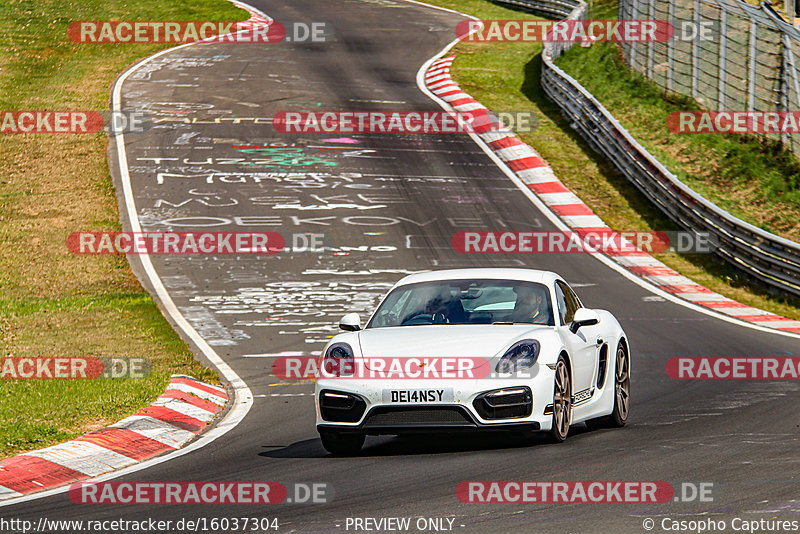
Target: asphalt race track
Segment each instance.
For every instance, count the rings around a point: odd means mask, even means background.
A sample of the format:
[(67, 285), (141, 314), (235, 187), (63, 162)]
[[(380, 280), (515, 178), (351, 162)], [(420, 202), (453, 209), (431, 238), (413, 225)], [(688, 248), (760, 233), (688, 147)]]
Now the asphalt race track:
[[(121, 87), (124, 107), (176, 120), (124, 138), (138, 220), (145, 231), (218, 231), (324, 235), (326, 252), (285, 252), (270, 256), (151, 256), (154, 268), (182, 314), (253, 391), (254, 407), (236, 428), (201, 449), (116, 480), (131, 481), (235, 481), (326, 482), (333, 487), (335, 498), (327, 504), (282, 504), (269, 507), (139, 506), (76, 505), (63, 493), (6, 507), (3, 514), (21, 518), (82, 519), (217, 517), (229, 516), (278, 517), (282, 532), (345, 532), (346, 517), (455, 517), (456, 532), (641, 532), (644, 518), (748, 518), (797, 517), (800, 432), (796, 381), (675, 381), (665, 374), (665, 361), (674, 356), (798, 356), (798, 338), (763, 332), (714, 318), (660, 298), (591, 257), (583, 255), (466, 255), (453, 252), (449, 241), (457, 230), (553, 230), (557, 229), (467, 135), (288, 135), (277, 133), (266, 119), (284, 110), (440, 110), (415, 84), (419, 68), (452, 40), (460, 16), (400, 0), (251, 0), (251, 4), (282, 23), (324, 21), (333, 31), (330, 42), (306, 44), (202, 44), (172, 50), (132, 72)], [(408, 272), (453, 267), (528, 267), (558, 271), (573, 285), (588, 307), (610, 309), (626, 329), (632, 349), (632, 415), (625, 429), (590, 431), (577, 424), (565, 444), (555, 445), (513, 437), (415, 438), (369, 437), (360, 458), (333, 458), (323, 450), (314, 427), (313, 383), (284, 381), (270, 374), (275, 354), (319, 352), (345, 312), (357, 311), (364, 319), (390, 285)], [(456, 486), (464, 480), (664, 480), (679, 488), (681, 483), (713, 482), (713, 502), (672, 502), (661, 505), (585, 504), (465, 504), (456, 499)], [(119, 191), (121, 173), (112, 160), (112, 173)], [(135, 271), (143, 274), (138, 258), (132, 258)]]

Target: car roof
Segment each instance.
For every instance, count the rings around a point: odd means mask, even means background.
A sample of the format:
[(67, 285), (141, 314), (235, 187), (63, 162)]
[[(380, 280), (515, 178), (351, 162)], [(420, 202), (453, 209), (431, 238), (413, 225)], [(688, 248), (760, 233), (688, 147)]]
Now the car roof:
[(469, 269), (455, 269), (431, 271), (412, 274), (405, 277), (395, 284), (395, 287), (409, 284), (442, 280), (485, 279), (517, 280), (541, 283), (550, 286), (561, 277), (554, 272), (531, 269), (507, 268), (471, 268)]

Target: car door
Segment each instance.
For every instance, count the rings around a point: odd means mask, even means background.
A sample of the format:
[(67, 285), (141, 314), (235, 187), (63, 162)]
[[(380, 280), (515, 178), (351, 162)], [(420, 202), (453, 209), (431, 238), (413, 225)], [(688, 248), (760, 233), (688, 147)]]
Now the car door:
[(565, 282), (558, 280), (555, 286), (557, 315), (559, 316), (560, 324), (559, 328), (571, 357), (573, 376), (573, 393), (576, 403), (587, 398), (593, 384), (598, 360), (598, 352), (599, 348), (597, 342), (599, 329), (597, 325), (583, 327), (576, 333), (572, 333), (569, 327), (577, 310), (582, 307), (581, 302), (572, 290)]

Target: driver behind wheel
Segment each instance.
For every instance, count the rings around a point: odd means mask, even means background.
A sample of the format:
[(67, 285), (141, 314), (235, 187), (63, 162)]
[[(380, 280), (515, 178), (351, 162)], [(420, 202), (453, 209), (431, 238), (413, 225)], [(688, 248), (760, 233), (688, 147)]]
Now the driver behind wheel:
[(517, 296), (513, 312), (511, 314), (510, 321), (524, 323), (545, 324), (549, 324), (549, 314), (547, 302), (542, 291), (529, 286), (521, 286), (513, 289)]
[(434, 324), (445, 324), (450, 322), (450, 304), (443, 294), (439, 294), (427, 302), (425, 308), (425, 313), (431, 316), (431, 322)]
[(463, 308), (459, 299), (453, 296), (449, 290), (443, 291), (432, 298), (426, 303), (425, 309), (425, 313), (431, 315), (432, 324), (463, 324), (466, 320)]

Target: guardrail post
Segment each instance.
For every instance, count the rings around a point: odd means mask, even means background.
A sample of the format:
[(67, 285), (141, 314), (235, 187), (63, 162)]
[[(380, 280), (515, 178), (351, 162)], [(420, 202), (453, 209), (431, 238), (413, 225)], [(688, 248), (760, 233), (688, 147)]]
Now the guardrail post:
[[(781, 55), (781, 62), (778, 83), (778, 92), (776, 100), (778, 111), (789, 111), (788, 86), (788, 65), (787, 50), (785, 45), (785, 41), (782, 40), (783, 48)], [(783, 133), (780, 136), (782, 144), (788, 140), (787, 134)]]
[[(647, 77), (651, 79), (653, 78), (655, 74), (654, 70), (655, 52), (655, 43), (652, 39), (648, 45), (648, 63), (647, 67), (648, 71)], [(655, 11), (655, 2), (651, 1), (649, 3), (649, 18), (651, 21), (656, 19)]]
[[(699, 39), (695, 36), (692, 49), (692, 97), (697, 100), (699, 96), (699, 90), (698, 86), (699, 78)], [(696, 29), (700, 29), (700, 0), (695, 0), (694, 5), (694, 15), (693, 19)]]
[(797, 14), (797, 4), (796, 0), (784, 0), (784, 8), (785, 14), (790, 23), (794, 25)]
[[(674, 59), (676, 42), (677, 41), (674, 35), (672, 39), (666, 43), (668, 55), (667, 89), (674, 92), (674, 78), (673, 74), (674, 68)], [(675, 6), (676, 2), (674, 0), (670, 0), (669, 5), (669, 15), (670, 23), (674, 25), (676, 21), (675, 18)]]
[(721, 30), (720, 35), (719, 61), (718, 100), (718, 109), (721, 111), (725, 109), (726, 101), (726, 94), (727, 88), (726, 84), (727, 68), (727, 41), (726, 37), (728, 21), (728, 13), (723, 4), (722, 9), (720, 25)]
[[(638, 43), (634, 42), (629, 43), (631, 52), (630, 55), (630, 63), (632, 68), (636, 70), (641, 70), (637, 68), (636, 60), (638, 49)], [(632, 0), (631, 4), (632, 8), (631, 19), (638, 19), (638, 0)]]
[[(631, 0), (619, 0), (618, 20), (623, 20), (633, 18), (629, 15), (632, 11)], [(623, 55), (626, 62), (631, 68), (635, 68), (632, 61), (633, 47), (633, 43), (621, 42), (620, 45), (623, 51)]]
[[(784, 76), (791, 78), (791, 85), (786, 80), (783, 98), (785, 105), (784, 111), (791, 112), (791, 104), (792, 100), (791, 95), (793, 91), (796, 99), (800, 99), (800, 83), (798, 79), (797, 67), (795, 61), (791, 41), (788, 34), (784, 34), (783, 41), (784, 51), (783, 55), (784, 59)], [(792, 137), (788, 134), (783, 134), (782, 139), (785, 146), (791, 146)]]
[(748, 110), (752, 111), (756, 111), (755, 107), (756, 101), (756, 84), (757, 48), (757, 23), (752, 19), (750, 23), (749, 48), (749, 69), (748, 92)]

